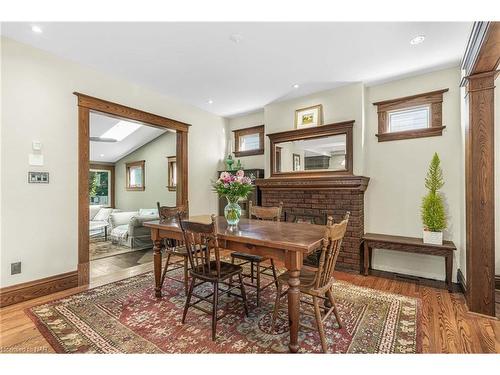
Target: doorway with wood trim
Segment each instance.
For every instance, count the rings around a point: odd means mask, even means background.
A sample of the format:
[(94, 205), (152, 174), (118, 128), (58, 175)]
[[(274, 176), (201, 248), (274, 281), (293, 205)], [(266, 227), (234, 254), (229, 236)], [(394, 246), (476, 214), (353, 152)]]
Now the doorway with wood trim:
[[(101, 176), (104, 180), (108, 179), (114, 181), (106, 181), (109, 190), (103, 189), (102, 197), (95, 194), (94, 200), (106, 200), (106, 207), (115, 208), (115, 191), (113, 191), (115, 180), (114, 166), (109, 165), (110, 163), (97, 163), (90, 157), (90, 143), (92, 136), (90, 129), (90, 118), (98, 116), (104, 116), (114, 118), (124, 122), (133, 123), (168, 131), (174, 134), (176, 169), (176, 193), (174, 201), (176, 205), (187, 204), (188, 196), (188, 152), (187, 154), (189, 124), (111, 102), (75, 92), (78, 99), (78, 131), (79, 137), (78, 186), (78, 230), (78, 285), (89, 285), (90, 275), (89, 243), (90, 239), (90, 214), (89, 205), (91, 197), (89, 186), (91, 171), (100, 171), (105, 172), (107, 176)], [(144, 178), (144, 163), (141, 171), (139, 166), (126, 164), (126, 169), (130, 172), (131, 180), (127, 179), (127, 186), (131, 186), (130, 190), (139, 191), (141, 186), (139, 177)], [(165, 188), (169, 185), (165, 180)], [(158, 196), (159, 201), (163, 197)]]

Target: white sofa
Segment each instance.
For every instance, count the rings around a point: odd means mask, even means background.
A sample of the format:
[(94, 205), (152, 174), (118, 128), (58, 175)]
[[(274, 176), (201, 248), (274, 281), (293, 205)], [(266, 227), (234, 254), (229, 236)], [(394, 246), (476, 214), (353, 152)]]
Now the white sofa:
[(109, 219), (111, 228), (110, 237), (113, 244), (117, 244), (139, 250), (153, 247), (153, 243), (151, 239), (151, 230), (148, 228), (143, 226), (143, 223), (147, 221), (158, 220), (159, 218), (157, 208), (151, 209), (140, 209), (137, 211), (124, 211), (112, 213), (111, 214)]
[[(121, 211), (116, 209), (111, 208), (100, 205), (89, 205), (89, 231), (90, 237), (101, 233), (105, 231), (109, 234), (111, 230), (110, 223), (109, 219), (112, 213)], [(103, 226), (107, 224), (107, 227)]]

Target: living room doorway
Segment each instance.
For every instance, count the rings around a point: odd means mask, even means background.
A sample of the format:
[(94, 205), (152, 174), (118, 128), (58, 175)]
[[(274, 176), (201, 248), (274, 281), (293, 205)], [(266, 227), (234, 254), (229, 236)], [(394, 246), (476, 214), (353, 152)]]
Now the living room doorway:
[(173, 206), (187, 202), (187, 134), (189, 125), (180, 122), (77, 93), (79, 109), (79, 232), (78, 264), (79, 285), (84, 285), (104, 277), (126, 278), (133, 272), (144, 272), (152, 267), (153, 254), (150, 230), (143, 226), (144, 222), (158, 219), (157, 204)]

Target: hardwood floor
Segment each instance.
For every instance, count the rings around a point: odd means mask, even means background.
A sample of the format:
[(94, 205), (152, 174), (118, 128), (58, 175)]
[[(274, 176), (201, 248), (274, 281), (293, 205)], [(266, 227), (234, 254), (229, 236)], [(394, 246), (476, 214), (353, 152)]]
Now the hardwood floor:
[(92, 279), (118, 272), (128, 268), (151, 262), (153, 261), (153, 248), (149, 249), (139, 250), (90, 261), (90, 277)]
[[(361, 286), (409, 296), (421, 298), (422, 302), (422, 326), (423, 352), (428, 353), (500, 353), (500, 320), (493, 318), (489, 318), (468, 312), (463, 294), (457, 293), (450, 293), (446, 290), (433, 288), (398, 280), (392, 280), (374, 276), (366, 276), (341, 272), (336, 272), (335, 277)], [(23, 311), (26, 308), (88, 289), (86, 286), (72, 289), (0, 309), (0, 352), (23, 353), (47, 353), (53, 350)], [(93, 278), (89, 287), (94, 287), (152, 270), (154, 265), (150, 262), (122, 269), (115, 272)]]

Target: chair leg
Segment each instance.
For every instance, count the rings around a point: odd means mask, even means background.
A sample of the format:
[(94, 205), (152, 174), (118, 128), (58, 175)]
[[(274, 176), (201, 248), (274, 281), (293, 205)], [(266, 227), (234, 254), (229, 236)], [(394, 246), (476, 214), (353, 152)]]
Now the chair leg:
[(160, 284), (160, 288), (162, 287), (166, 276), (167, 271), (168, 273), (168, 268), (171, 255), (171, 253), (167, 253), (167, 257), (164, 270), (163, 271)]
[(326, 353), (328, 352), (328, 349), (326, 341), (324, 329), (323, 325), (322, 320), (318, 297), (313, 296), (313, 302), (315, 314), (316, 321), (321, 341), (321, 344), (323, 352)]
[(276, 298), (275, 303), (272, 320), (271, 329), (273, 332), (274, 330), (276, 321), (280, 306), (280, 303), (282, 291), (282, 284), (278, 282)]
[(187, 313), (192, 295), (196, 279), (193, 276), (192, 278), (189, 290), (187, 296), (184, 309), (182, 320), (182, 324), (184, 324)]
[(253, 261), (249, 262), (251, 263), (251, 282), (253, 285), (254, 281), (254, 263)]
[(244, 287), (242, 273), (238, 273), (238, 274), (240, 285), (240, 289), (243, 302), (244, 306), (245, 315), (248, 317), (248, 307), (245, 289)]
[[(232, 275), (229, 279), (229, 289), (231, 289), (233, 284), (233, 277)], [(231, 263), (234, 264), (235, 264), (235, 258), (233, 257), (231, 257)], [(232, 293), (230, 292), (228, 292), (228, 296), (232, 296)]]
[(212, 321), (212, 341), (216, 341), (216, 332), (217, 318), (218, 298), (218, 291), (219, 285), (218, 287), (218, 282), (214, 282), (213, 285), (214, 289), (213, 296), (213, 300)]
[(186, 257), (184, 257), (184, 283), (185, 291), (186, 295), (187, 295), (189, 287), (189, 281), (188, 264), (188, 258)]
[(270, 257), (271, 266), (274, 279), (274, 284), (275, 282), (276, 289), (278, 289), (278, 281), (275, 267), (274, 262), (275, 261), (271, 258)]
[(331, 289), (327, 291), (327, 296), (333, 308), (333, 311), (336, 319), (340, 329), (341, 327), (342, 329), (343, 325), (342, 322), (338, 313), (337, 307)]
[(260, 292), (261, 294), (260, 286), (261, 282), (260, 267), (260, 262), (257, 262), (256, 265), (256, 292), (257, 302), (257, 306), (260, 306)]

